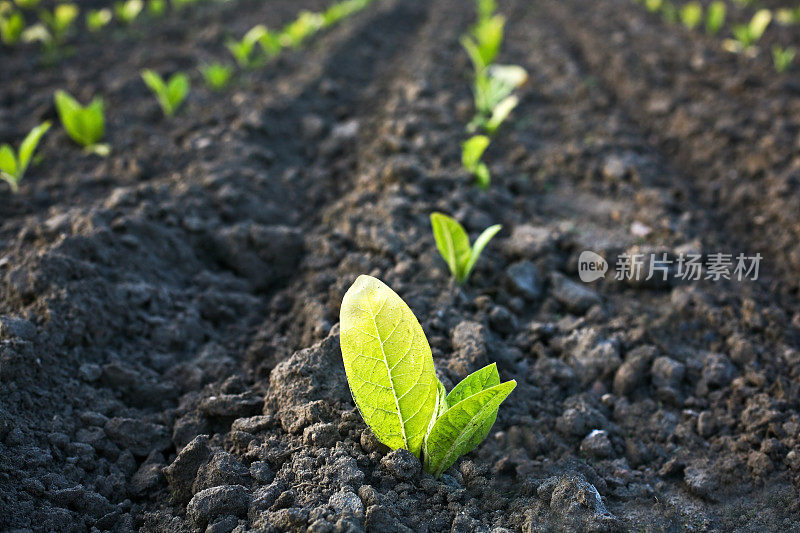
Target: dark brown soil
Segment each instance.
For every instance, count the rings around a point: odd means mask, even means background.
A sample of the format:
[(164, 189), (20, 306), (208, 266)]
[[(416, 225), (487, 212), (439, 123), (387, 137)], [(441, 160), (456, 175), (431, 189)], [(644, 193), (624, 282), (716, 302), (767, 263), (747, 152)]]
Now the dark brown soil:
[[(474, 17), (464, 0), (383, 0), (260, 70), (242, 75), (221, 95), (202, 88), (196, 65), (228, 56), (221, 43), (260, 22), (277, 28), (303, 8), (320, 9), (324, 0), (193, 4), (180, 14), (74, 41), (74, 53), (48, 69), (30, 46), (2, 50), (3, 71), (18, 73), (0, 83), (0, 142), (17, 142), (35, 123), (55, 117), (51, 94), (61, 87), (81, 98), (101, 93), (107, 101), (109, 159), (86, 156), (56, 127), (42, 144), (43, 163), (31, 169), (18, 195), (0, 194), (0, 531), (455, 531), (790, 531), (800, 529), (800, 307), (798, 301), (800, 258), (800, 78), (797, 70), (776, 76), (767, 49), (774, 39), (786, 44), (786, 28), (767, 35), (760, 57), (750, 59), (725, 53), (718, 39), (672, 27), (629, 0), (500, 0), (509, 21), (501, 61), (525, 66), (532, 79), (521, 91), (522, 102), (486, 154), (495, 180), (488, 192), (475, 188), (460, 167), (460, 144), (472, 111), (468, 62), (457, 41)], [(447, 388), (471, 371), (496, 360), (502, 377), (519, 381), (488, 439), (438, 480), (421, 472), (415, 457), (385, 449), (369, 432), (351, 402), (338, 348), (338, 309), (343, 293), (360, 273), (379, 276), (404, 298), (421, 321)], [(623, 251), (763, 254), (760, 280), (622, 284), (609, 278), (588, 286), (577, 280), (577, 256), (586, 249), (614, 258)], [(473, 235), (494, 222), (505, 228), (487, 248), (468, 286), (454, 287), (433, 242), (427, 216), (436, 209), (455, 215)], [(138, 73), (143, 68), (193, 71), (194, 88), (184, 110), (165, 120)]]

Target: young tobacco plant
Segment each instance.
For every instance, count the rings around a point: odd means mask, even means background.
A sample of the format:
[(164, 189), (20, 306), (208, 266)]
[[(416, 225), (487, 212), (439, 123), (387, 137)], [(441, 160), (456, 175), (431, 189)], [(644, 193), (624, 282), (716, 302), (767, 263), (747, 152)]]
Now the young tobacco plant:
[(65, 91), (60, 90), (55, 93), (54, 101), (58, 115), (68, 134), (74, 141), (84, 147), (86, 153), (92, 153), (102, 156), (107, 156), (111, 150), (107, 144), (100, 144), (99, 141), (103, 138), (105, 131), (104, 106), (101, 97), (95, 97), (88, 106), (83, 106)]
[(279, 36), (279, 42), (283, 47), (292, 48), (297, 48), (301, 46), (303, 42), (321, 29), (324, 24), (324, 17), (322, 14), (304, 10), (300, 12), (298, 17), (284, 27)]
[(148, 14), (156, 18), (163, 16), (166, 11), (167, 5), (166, 0), (149, 0), (147, 7)]
[(761, 9), (755, 13), (749, 23), (736, 25), (732, 30), (734, 38), (733, 40), (729, 39), (724, 42), (725, 49), (735, 53), (744, 52), (752, 54), (755, 50), (755, 46), (761, 38), (772, 20), (772, 14), (770, 10), (766, 9)]
[(62, 43), (66, 38), (79, 14), (79, 9), (75, 4), (65, 3), (56, 5), (52, 12), (46, 10), (42, 10), (39, 15), (41, 20), (45, 24), (51, 35), (53, 40), (58, 44)]
[(473, 65), (476, 75), (482, 72), (488, 66), (493, 63), (500, 50), (502, 44), (504, 32), (505, 18), (500, 14), (487, 18), (481, 18), (471, 30), (469, 34), (463, 35), (460, 40), (462, 46), (467, 53)]
[(436, 376), (431, 350), (422, 328), (410, 308), (392, 289), (376, 278), (364, 275), (358, 277), (343, 298), (340, 314), (340, 341), (344, 366), (353, 399), (363, 418), (380, 441), (393, 449), (407, 449), (421, 460), (425, 471), (438, 478), (461, 456), (475, 449), (488, 434), (496, 419), (500, 404), (516, 386), (515, 380), (501, 383), (496, 365), (492, 364), (469, 375), (447, 394), (444, 386)]
[(493, 134), (518, 104), (518, 98), (512, 94), (514, 90), (524, 84), (527, 80), (527, 72), (521, 67), (514, 65), (491, 65), (476, 74), (473, 90), (476, 110), (476, 115), (468, 126), (468, 131), (474, 131), (480, 128), (485, 129), (489, 134)]
[(17, 153), (14, 150), (9, 144), (3, 144), (0, 148), (0, 179), (7, 182), (10, 185), (12, 192), (16, 193), (19, 188), (19, 183), (22, 179), (34, 155), (36, 149), (41, 139), (50, 128), (52, 124), (48, 121), (37, 126), (31, 130), (22, 142)]
[[(240, 41), (232, 40), (228, 40), (227, 47), (240, 67), (244, 69), (253, 69), (263, 64), (265, 60), (277, 54), (280, 50), (281, 46), (276, 35), (271, 32), (263, 25), (256, 25), (247, 32)], [(255, 55), (256, 45), (259, 45), (264, 52), (266, 57)]]
[(679, 10), (679, 15), (682, 23), (687, 29), (692, 30), (696, 28), (703, 20), (703, 6), (697, 1), (692, 1), (682, 6)]
[(462, 143), (462, 165), (475, 179), (478, 186), (484, 189), (488, 189), (491, 181), (490, 172), (487, 165), (481, 160), (484, 153), (490, 144), (490, 140), (487, 136), (481, 135), (475, 135)]
[(233, 68), (218, 62), (200, 66), (199, 69), (207, 86), (213, 90), (220, 91), (226, 87), (230, 81), (233, 74)]
[(140, 14), (144, 8), (144, 4), (143, 0), (125, 0), (114, 3), (114, 11), (117, 20), (126, 25), (132, 24)]
[(484, 248), (498, 232), (502, 229), (502, 225), (496, 224), (485, 229), (476, 240), (473, 245), (470, 245), (469, 238), (463, 226), (456, 220), (442, 213), (434, 212), (430, 217), (433, 234), (438, 249), (442, 257), (446, 262), (451, 273), (459, 284), (465, 283), (468, 279)]
[(24, 16), (21, 11), (11, 9), (8, 13), (0, 13), (0, 40), (8, 46), (12, 46), (18, 43), (22, 35), (25, 28), (25, 21)]
[(788, 47), (785, 48), (776, 44), (771, 48), (774, 66), (777, 73), (782, 73), (788, 70), (795, 58), (796, 54), (796, 48)]
[(94, 10), (88, 11), (86, 15), (86, 28), (92, 33), (96, 33), (110, 23), (113, 17), (111, 9), (106, 8)]
[(184, 101), (189, 93), (190, 87), (190, 81), (188, 75), (179, 71), (173, 75), (166, 81), (154, 71), (149, 69), (146, 69), (141, 72), (142, 79), (154, 94), (165, 115), (169, 117), (173, 115)]
[(328, 27), (366, 7), (372, 0), (343, 0), (332, 5), (322, 13), (322, 27)]
[(720, 0), (716, 0), (710, 4), (707, 10), (705, 24), (706, 32), (710, 35), (716, 35), (723, 26), (725, 22), (727, 11), (727, 7), (724, 1)]

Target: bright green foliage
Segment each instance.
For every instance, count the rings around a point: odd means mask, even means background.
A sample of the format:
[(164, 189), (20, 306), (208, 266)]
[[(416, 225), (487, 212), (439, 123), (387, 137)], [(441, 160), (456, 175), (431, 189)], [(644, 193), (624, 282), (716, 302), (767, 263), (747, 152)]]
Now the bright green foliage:
[(777, 22), (783, 25), (789, 25), (800, 24), (800, 4), (796, 8), (783, 8), (776, 10), (775, 17)]
[(495, 363), (471, 374), (455, 387), (446, 398), (446, 410), (439, 416), (425, 440), (423, 452), (425, 470), (437, 478), (461, 456), (473, 450), (484, 440), (495, 423), (500, 405), (516, 386), (516, 382), (512, 380), (501, 384)]
[(22, 9), (32, 9), (36, 8), (39, 4), (41, 0), (15, 0), (15, 4)]
[(142, 11), (144, 7), (144, 3), (143, 0), (127, 0), (114, 3), (114, 10), (116, 18), (122, 23), (127, 25), (133, 23)]
[(23, 15), (20, 11), (14, 10), (7, 14), (0, 14), (0, 39), (5, 44), (11, 46), (19, 42), (21, 36), (25, 28), (25, 20)]
[(447, 395), (443, 385), (436, 376), (430, 348), (422, 328), (411, 310), (394, 291), (378, 279), (363, 275), (358, 277), (343, 298), (340, 314), (340, 339), (343, 361), (353, 399), (366, 422), (380, 441), (392, 448), (407, 449), (420, 458), (426, 471), (438, 477), (462, 455), (471, 451), (486, 437), (496, 419), (499, 406), (517, 384), (513, 381), (500, 384), (496, 365), (491, 365), (468, 376)]
[(105, 132), (104, 105), (101, 97), (95, 97), (90, 104), (84, 107), (65, 91), (58, 90), (55, 95), (55, 105), (61, 121), (70, 137), (77, 143), (84, 147), (87, 152), (103, 156), (108, 155), (110, 148), (104, 144), (98, 144), (103, 137)]
[(225, 88), (228, 84), (233, 74), (233, 69), (229, 66), (219, 63), (211, 63), (213, 64), (202, 65), (199, 69), (207, 86), (213, 90), (219, 91)]
[(322, 13), (322, 27), (328, 27), (366, 7), (372, 0), (345, 0), (332, 5)]
[(779, 45), (774, 45), (771, 50), (775, 69), (778, 73), (782, 73), (788, 70), (794, 60), (796, 53), (796, 49), (789, 47), (785, 48)]
[(0, 145), (0, 179), (7, 182), (10, 186), (13, 192), (17, 192), (19, 187), (19, 183), (22, 179), (33, 157), (35, 151), (41, 139), (51, 126), (51, 122), (47, 121), (37, 126), (30, 131), (21, 144), (17, 155), (11, 146), (7, 144)]
[(285, 47), (297, 48), (302, 45), (305, 40), (320, 30), (323, 26), (324, 22), (324, 18), (322, 14), (303, 10), (298, 17), (284, 27), (279, 36), (280, 44)]
[(147, 6), (147, 10), (150, 15), (154, 17), (160, 17), (166, 12), (167, 4), (166, 0), (149, 0)]
[(490, 140), (487, 136), (481, 135), (475, 135), (462, 143), (462, 166), (475, 177), (477, 183), (481, 188), (486, 189), (489, 187), (491, 180), (490, 173), (487, 165), (481, 159), (483, 154), (490, 144)]
[(491, 135), (493, 135), (499, 127), (506, 119), (514, 108), (519, 104), (519, 100), (517, 96), (511, 95), (500, 101), (492, 110), (491, 116), (489, 118), (483, 125), (484, 129)]
[(107, 8), (102, 8), (104, 9), (90, 10), (86, 15), (86, 25), (88, 30), (93, 33), (98, 31), (110, 23), (113, 17), (111, 10)]
[(744, 50), (750, 49), (760, 40), (771, 21), (772, 17), (771, 11), (767, 9), (762, 9), (755, 13), (751, 20), (748, 24), (744, 24), (736, 25), (733, 29), (733, 34), (739, 49)]
[(504, 32), (505, 18), (501, 15), (497, 15), (486, 19), (480, 19), (477, 24), (473, 27), (468, 35), (462, 36), (460, 41), (470, 58), (473, 64), (476, 73), (480, 73), (489, 65), (494, 62), (502, 44)]
[(484, 248), (495, 235), (503, 228), (498, 224), (486, 228), (476, 240), (474, 244), (470, 246), (468, 235), (462, 225), (454, 219), (441, 213), (433, 212), (430, 217), (433, 232), (437, 247), (440, 253), (457, 282), (461, 285), (467, 281)]
[(663, 0), (645, 0), (645, 6), (648, 11), (652, 13), (656, 13), (660, 11), (662, 7)]
[(703, 20), (703, 6), (697, 1), (692, 1), (682, 6), (679, 11), (679, 15), (682, 23), (687, 29), (692, 30), (696, 28)]
[(476, 116), (469, 126), (470, 131), (482, 127), (490, 133), (494, 132), (518, 103), (517, 98), (512, 95), (513, 91), (527, 81), (527, 72), (521, 67), (514, 65), (491, 65), (476, 75), (473, 91), (475, 100)]
[(254, 68), (262, 64), (266, 58), (254, 54), (256, 45), (259, 44), (264, 52), (270, 57), (274, 55), (280, 50), (280, 46), (277, 42), (277, 37), (273, 34), (263, 25), (256, 25), (248, 31), (240, 41), (231, 40), (227, 42), (227, 47), (234, 57), (237, 63), (241, 68), (250, 69)]
[(404, 448), (419, 456), (431, 416), (438, 404), (439, 389), (430, 348), (421, 326), (411, 310), (400, 297), (380, 280), (362, 274), (344, 296), (340, 312), (341, 344), (344, 365), (353, 398), (364, 419), (381, 442), (392, 448)]
[(493, 16), (497, 8), (497, 4), (496, 0), (476, 0), (476, 7), (478, 15), (479, 20), (487, 19)]
[(706, 26), (706, 32), (711, 35), (718, 33), (725, 23), (727, 8), (725, 2), (721, 0), (718, 0), (711, 3), (708, 8), (706, 15), (705, 28)]
[(180, 106), (188, 95), (190, 88), (190, 81), (188, 75), (180, 72), (173, 74), (167, 82), (159, 75), (155, 72), (149, 69), (145, 69), (141, 72), (141, 76), (146, 85), (152, 90), (156, 97), (158, 102), (166, 116), (172, 116)]
[(70, 30), (79, 14), (79, 9), (75, 4), (67, 3), (56, 5), (52, 12), (42, 10), (39, 15), (42, 20), (50, 32), (54, 40), (59, 43), (63, 41)]

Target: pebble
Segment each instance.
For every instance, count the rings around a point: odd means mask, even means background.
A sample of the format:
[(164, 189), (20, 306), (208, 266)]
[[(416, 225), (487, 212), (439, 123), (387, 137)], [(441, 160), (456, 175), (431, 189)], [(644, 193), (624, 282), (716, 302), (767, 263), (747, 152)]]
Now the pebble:
[(240, 485), (226, 485), (206, 489), (194, 495), (187, 506), (187, 516), (197, 528), (204, 528), (217, 517), (229, 515), (240, 517), (246, 515), (250, 504), (251, 496), (245, 487)]

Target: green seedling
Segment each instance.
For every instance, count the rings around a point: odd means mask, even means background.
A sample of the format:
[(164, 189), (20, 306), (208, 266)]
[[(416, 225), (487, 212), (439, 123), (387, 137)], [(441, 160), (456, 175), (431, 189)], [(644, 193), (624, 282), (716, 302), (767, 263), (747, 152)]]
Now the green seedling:
[(321, 14), (308, 11), (301, 11), (298, 17), (284, 27), (279, 36), (280, 43), (283, 47), (294, 48), (298, 48), (311, 36), (320, 30), (323, 26), (324, 22), (324, 18)]
[(135, 21), (142, 11), (144, 7), (144, 3), (143, 0), (127, 0), (114, 3), (114, 11), (116, 19), (126, 25), (130, 25)]
[(54, 42), (59, 44), (64, 41), (79, 14), (79, 8), (74, 4), (66, 3), (68, 4), (60, 4), (55, 7), (52, 12), (45, 10), (41, 10), (39, 16), (49, 31)]
[(778, 23), (784, 25), (792, 25), (800, 23), (800, 4), (795, 8), (782, 8), (777, 10), (775, 14), (775, 18)]
[(33, 157), (37, 147), (41, 139), (51, 127), (51, 123), (48, 121), (37, 126), (31, 130), (22, 142), (17, 153), (14, 150), (9, 144), (3, 144), (0, 148), (0, 179), (7, 182), (10, 185), (12, 192), (16, 193), (19, 189), (19, 183), (24, 176)]
[(734, 40), (727, 39), (724, 44), (725, 48), (733, 52), (743, 52), (754, 53), (755, 46), (761, 38), (772, 20), (772, 12), (767, 9), (763, 9), (756, 12), (748, 24), (741, 24), (734, 26), (733, 30)]
[(692, 30), (699, 26), (703, 19), (703, 5), (696, 1), (692, 1), (682, 6), (679, 11), (679, 15), (682, 23), (687, 29)]
[(645, 0), (645, 7), (648, 11), (652, 13), (656, 13), (660, 11), (662, 7), (663, 0)]
[(420, 324), (409, 307), (392, 289), (376, 278), (364, 275), (358, 277), (343, 298), (340, 314), (340, 341), (344, 366), (353, 399), (363, 418), (378, 439), (390, 448), (408, 450), (421, 460), (425, 471), (438, 478), (461, 456), (475, 449), (489, 433), (496, 420), (500, 404), (515, 389), (516, 381), (501, 383), (496, 365), (492, 364), (467, 376), (447, 394), (444, 386), (436, 376), (431, 349)]
[(147, 7), (148, 14), (153, 17), (158, 18), (164, 15), (165, 11), (166, 13), (167, 4), (166, 0), (149, 0)]
[(500, 50), (502, 44), (504, 32), (505, 18), (501, 15), (496, 15), (489, 18), (479, 20), (477, 24), (472, 28), (469, 34), (461, 37), (460, 41), (462, 46), (467, 53), (473, 65), (476, 74), (481, 73), (489, 65), (493, 63)]
[(0, 39), (5, 45), (12, 46), (17, 44), (22, 36), (25, 29), (25, 20), (23, 15), (20, 11), (14, 10), (6, 14), (0, 15)]
[(264, 25), (257, 25), (250, 29), (243, 37), (240, 41), (232, 40), (228, 40), (227, 47), (240, 67), (246, 69), (252, 69), (263, 64), (265, 58), (254, 54), (256, 45), (259, 44), (268, 57), (272, 57), (280, 51), (280, 46), (275, 35), (270, 32)]
[(705, 24), (706, 32), (710, 35), (714, 35), (718, 33), (725, 23), (727, 8), (725, 2), (721, 0), (717, 0), (710, 4), (707, 10)]
[(96, 96), (88, 106), (81, 106), (79, 102), (66, 92), (60, 90), (55, 93), (55, 104), (58, 115), (68, 134), (74, 141), (82, 146), (87, 153), (92, 153), (102, 156), (107, 156), (111, 148), (106, 144), (99, 144), (105, 133), (104, 107), (102, 98)]
[(434, 237), (438, 250), (450, 269), (451, 273), (459, 284), (465, 283), (468, 279), (484, 248), (490, 241), (503, 227), (498, 224), (488, 227), (479, 236), (474, 243), (470, 246), (469, 238), (464, 228), (458, 221), (442, 213), (434, 212), (430, 218)]
[(86, 25), (88, 30), (94, 34), (109, 24), (113, 17), (111, 10), (107, 8), (102, 8), (104, 9), (90, 10), (86, 16)]
[(220, 91), (224, 89), (229, 83), (233, 74), (233, 69), (229, 66), (218, 63), (209, 64), (200, 66), (199, 69), (204, 79), (206, 85), (213, 90)]
[(355, 13), (365, 8), (372, 0), (344, 0), (344, 1), (336, 3), (332, 5), (322, 13), (322, 27), (329, 27)]
[(512, 94), (514, 90), (524, 84), (527, 80), (527, 72), (521, 67), (514, 65), (491, 65), (476, 75), (473, 91), (475, 100), (476, 116), (467, 127), (470, 132), (483, 127), (489, 134), (493, 133), (508, 116), (518, 103), (517, 97)]
[(490, 143), (490, 139), (486, 136), (482, 135), (476, 135), (462, 143), (462, 165), (475, 179), (477, 184), (484, 189), (488, 189), (491, 181), (490, 173), (487, 165), (481, 159), (485, 151), (488, 147)]
[(190, 81), (188, 76), (184, 73), (179, 72), (174, 74), (166, 81), (154, 71), (149, 69), (146, 69), (141, 72), (142, 79), (155, 95), (158, 102), (166, 116), (172, 116), (184, 101), (189, 93), (190, 87)]
[(785, 48), (779, 45), (774, 45), (771, 50), (775, 69), (778, 73), (782, 73), (788, 70), (795, 58), (796, 54), (796, 49), (789, 47)]
[(497, 5), (496, 0), (476, 0), (476, 8), (478, 16), (478, 20), (483, 20), (491, 18), (494, 14), (497, 9)]
[(27, 9), (29, 10), (37, 8), (41, 0), (15, 0), (15, 4), (21, 9)]

